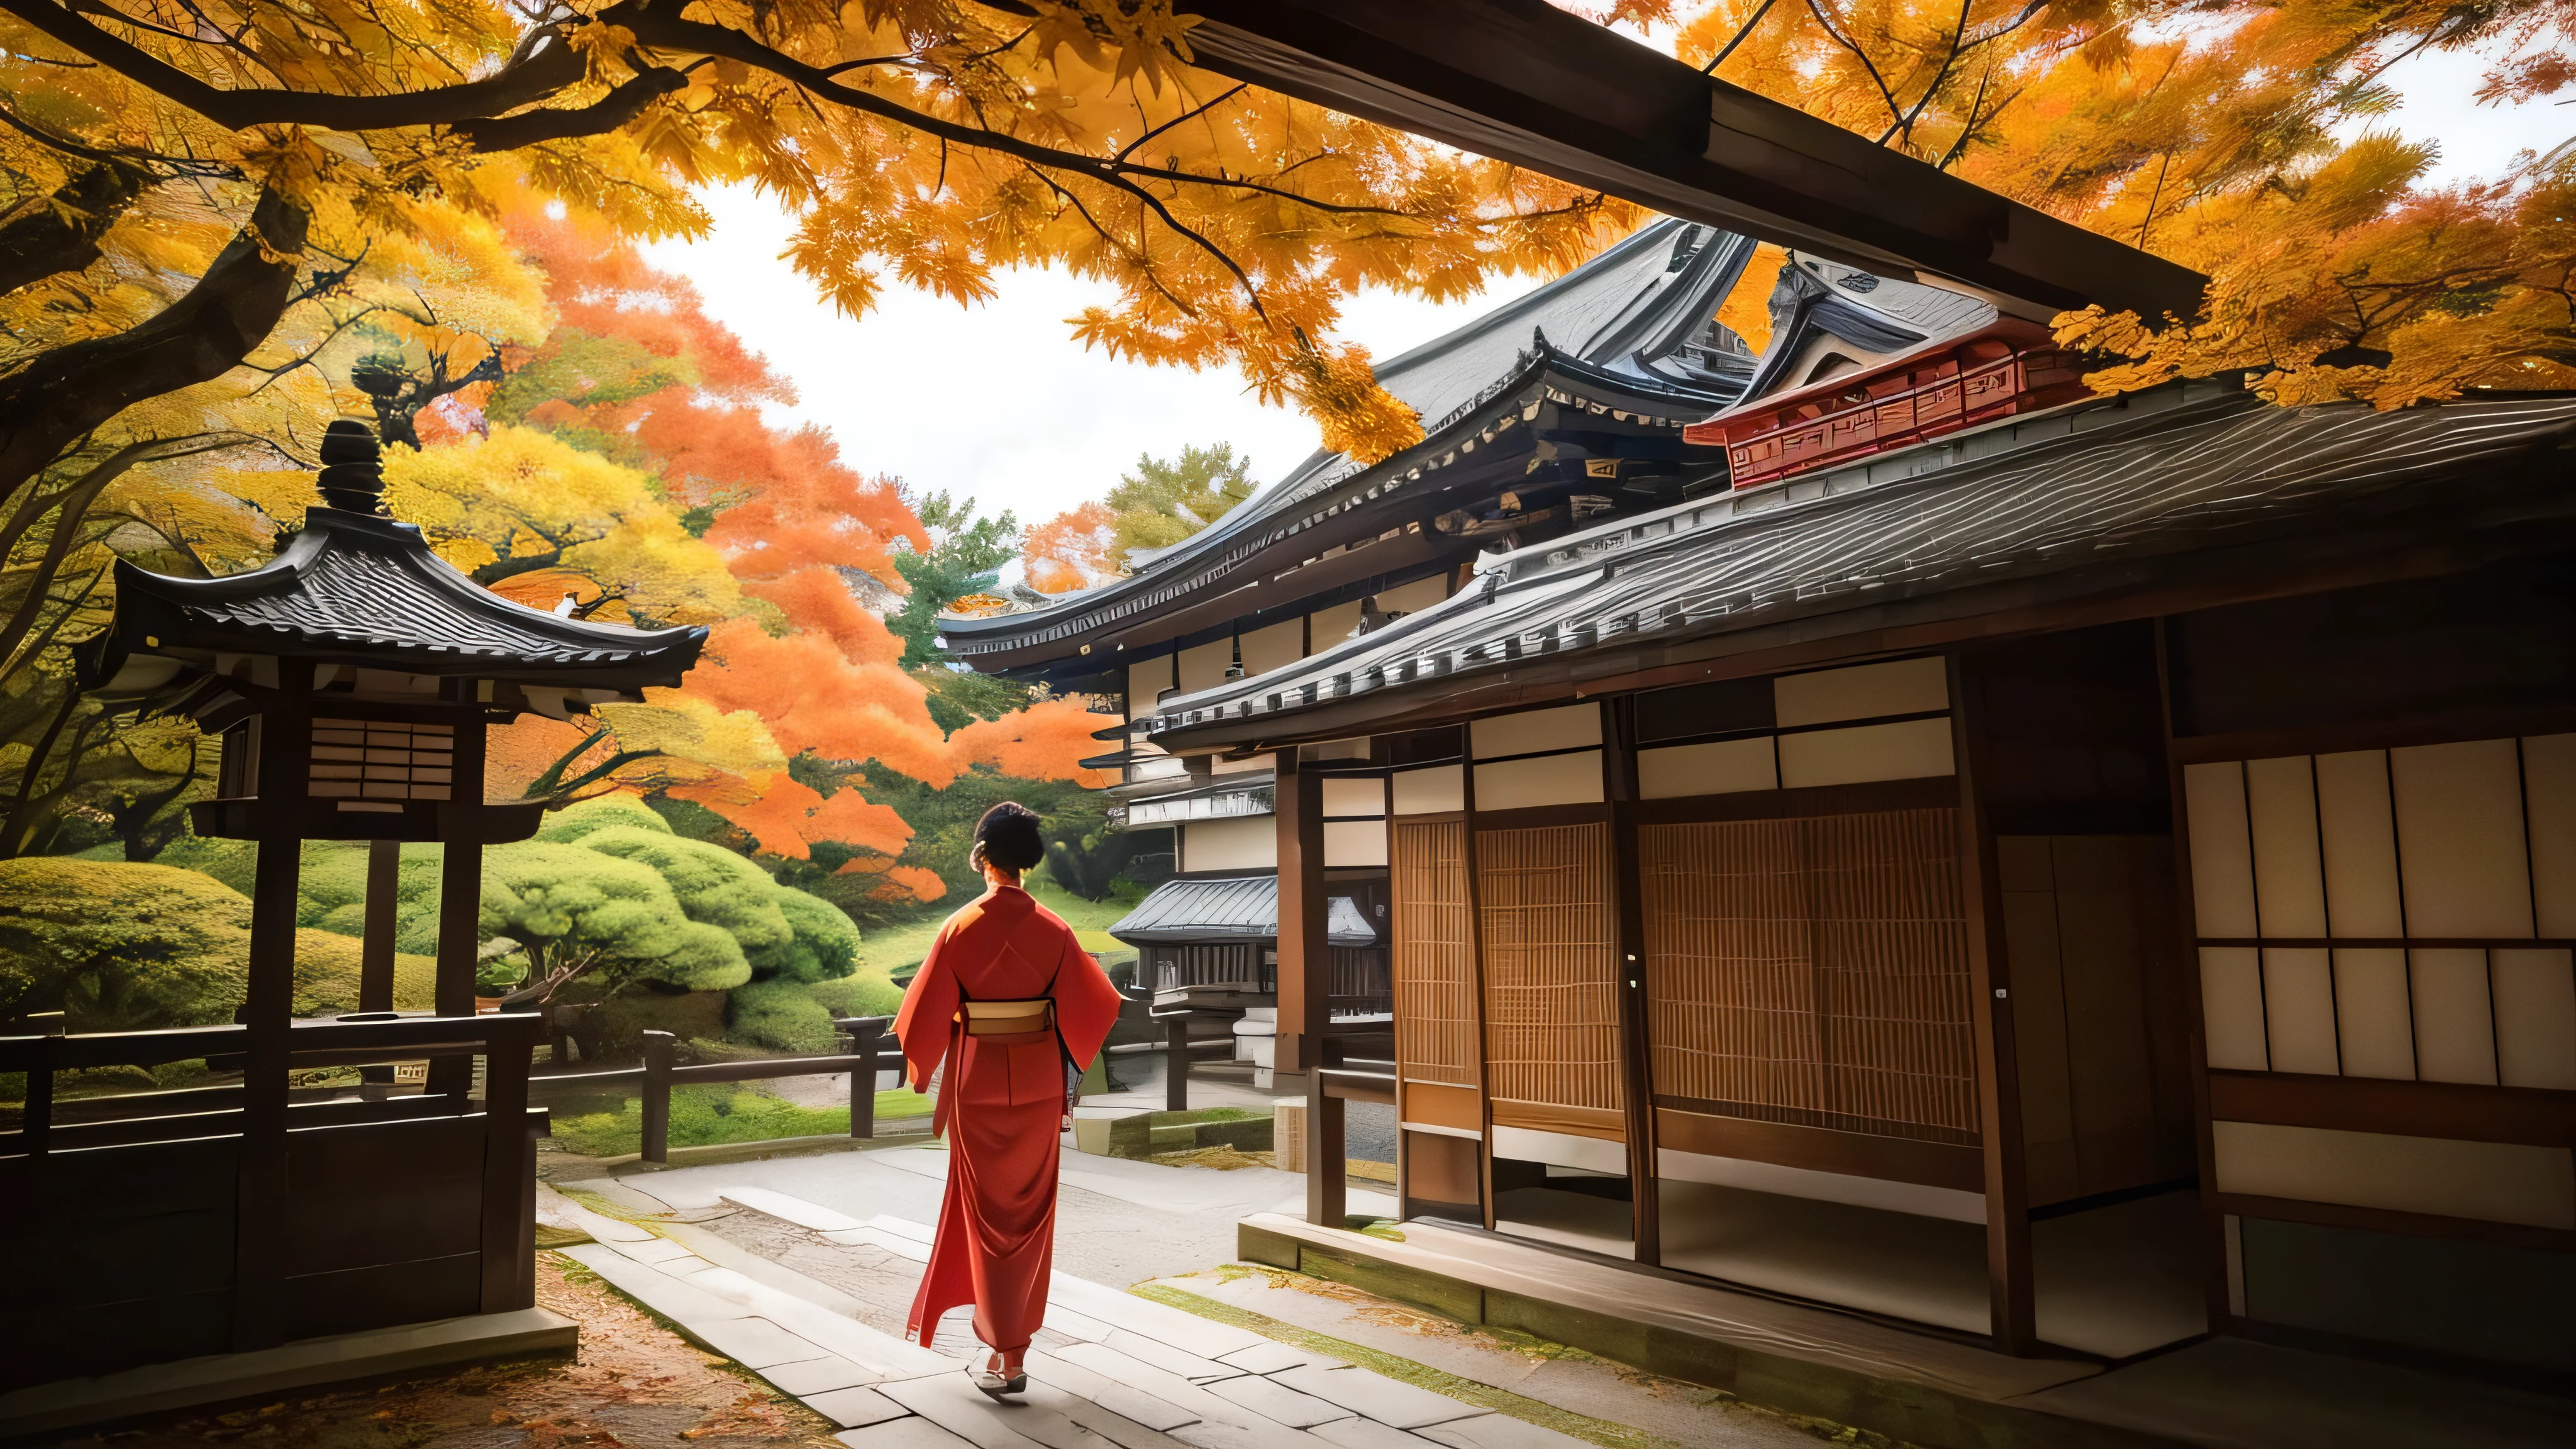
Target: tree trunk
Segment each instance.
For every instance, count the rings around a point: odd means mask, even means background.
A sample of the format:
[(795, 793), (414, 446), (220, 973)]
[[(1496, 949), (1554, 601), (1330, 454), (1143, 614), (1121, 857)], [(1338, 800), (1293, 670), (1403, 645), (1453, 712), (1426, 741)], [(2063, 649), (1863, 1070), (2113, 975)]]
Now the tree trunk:
[(0, 382), (0, 499), (12, 497), (73, 443), (129, 406), (221, 375), (240, 363), (267, 338), (291, 302), (309, 223), (308, 212), (275, 190), (261, 192), (248, 226), (225, 247), (191, 291), (151, 319), (122, 333), (56, 347)]

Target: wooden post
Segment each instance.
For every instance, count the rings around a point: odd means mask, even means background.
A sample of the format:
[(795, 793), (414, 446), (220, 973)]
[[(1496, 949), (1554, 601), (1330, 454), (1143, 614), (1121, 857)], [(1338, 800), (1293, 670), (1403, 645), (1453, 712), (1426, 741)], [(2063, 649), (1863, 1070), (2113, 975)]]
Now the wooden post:
[(644, 1074), (641, 1103), (641, 1139), (638, 1153), (644, 1161), (667, 1164), (671, 1077), (677, 1038), (668, 1031), (646, 1030), (640, 1034)]
[(850, 1035), (851, 1052), (861, 1060), (853, 1068), (851, 1086), (851, 1138), (871, 1140), (874, 1136), (874, 1113), (879, 1071), (878, 1054), (887, 1022), (886, 1018), (840, 1018), (833, 1024)]
[[(245, 999), (239, 1018), (246, 1029), (237, 1187), (232, 1346), (239, 1352), (271, 1346), (283, 1340), (286, 1231), (291, 1191), (287, 1139), (287, 1083), (301, 842), (288, 825), (272, 824), (256, 844)], [(275, 703), (262, 714), (257, 793), (272, 820), (292, 819), (307, 790), (314, 665), (308, 660), (280, 659)]]
[(1188, 1110), (1188, 1077), (1190, 1055), (1187, 1011), (1176, 1011), (1165, 1015), (1167, 1077), (1166, 1110), (1176, 1112)]
[(1327, 1087), (1325, 1073), (1319, 1068), (1308, 1072), (1307, 1113), (1307, 1221), (1313, 1225), (1342, 1228), (1347, 1224), (1347, 1155), (1344, 1102)]
[[(475, 976), (479, 941), (479, 912), (483, 848), (478, 837), (482, 807), (485, 731), (480, 710), (460, 714), (456, 726), (450, 801), (439, 813), (442, 852), (433, 1010), (441, 1017), (472, 1017), (477, 1012)], [(471, 1088), (470, 1058), (438, 1058), (431, 1063), (426, 1094), (463, 1100)], [(471, 706), (478, 698), (476, 680), (447, 680), (446, 695), (451, 701)]]
[(1322, 820), (1322, 776), (1301, 767), (1294, 747), (1278, 752), (1274, 804), (1277, 827), (1278, 981), (1274, 1076), (1308, 1076), (1323, 1064), (1331, 986)]
[(1608, 804), (1616, 908), (1616, 939), (1628, 1169), (1631, 1185), (1635, 1262), (1660, 1265), (1659, 1176), (1652, 1086), (1641, 869), (1638, 839), (1634, 696), (1621, 696), (1605, 703), (1605, 794)]
[(63, 1012), (30, 1014), (25, 1024), (48, 1039), (35, 1047), (34, 1062), (26, 1073), (21, 1122), (21, 1148), (32, 1159), (41, 1159), (49, 1152), (53, 1089), (53, 1038), (64, 1035)]
[(2028, 1357), (2037, 1347), (2031, 1239), (2017, 1054), (1994, 838), (1985, 807), (1983, 783), (1989, 770), (1978, 673), (1961, 654), (1948, 655), (1948, 682), (1960, 803), (1960, 874), (1966, 920), (1973, 1034), (1977, 1054), (1981, 1144), (1983, 1152), (1991, 1335), (1998, 1351)]
[(533, 1305), (532, 1210), (522, 1210), (533, 1189), (533, 1144), (527, 1109), (532, 1038), (542, 1023), (534, 1014), (487, 1017), (491, 1033), (485, 1043), (485, 1146), (480, 1299), (481, 1312), (494, 1313)]
[(393, 979), (400, 842), (391, 840), (370, 841), (365, 890), (358, 1008), (367, 1013), (393, 1010)]

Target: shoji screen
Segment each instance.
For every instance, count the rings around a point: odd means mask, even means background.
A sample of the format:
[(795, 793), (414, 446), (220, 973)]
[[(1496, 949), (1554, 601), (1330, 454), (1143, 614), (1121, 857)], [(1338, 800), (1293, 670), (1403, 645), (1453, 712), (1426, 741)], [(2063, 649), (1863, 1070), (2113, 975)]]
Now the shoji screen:
[(1609, 828), (1601, 822), (1478, 832), (1476, 844), (1485, 967), (1486, 1050), (1491, 1096), (1499, 1100), (1616, 1112), (1623, 1107)]
[(1654, 1082), (1658, 1097), (1683, 1110), (1962, 1144), (1978, 1140), (1966, 943), (1953, 810), (1930, 809), (1802, 819), (1647, 825), (1640, 829)]
[(2576, 736), (2560, 735), (2188, 765), (2185, 778), (2208, 1061), (2213, 1068), (2576, 1089), (2576, 781)]
[(1463, 820), (1398, 822), (1393, 829), (1392, 894), (1392, 964), (1396, 1042), (1400, 1074), (1404, 1080), (1472, 1087), (1477, 1084), (1479, 1019)]

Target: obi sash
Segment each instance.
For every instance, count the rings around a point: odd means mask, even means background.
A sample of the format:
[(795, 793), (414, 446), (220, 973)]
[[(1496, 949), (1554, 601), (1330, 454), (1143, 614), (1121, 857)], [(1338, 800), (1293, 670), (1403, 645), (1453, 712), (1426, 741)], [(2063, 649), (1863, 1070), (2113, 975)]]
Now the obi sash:
[(968, 1000), (961, 1002), (958, 1018), (969, 1037), (1025, 1036), (1050, 1032), (1054, 1029), (1053, 1000), (1045, 997), (1022, 1000)]

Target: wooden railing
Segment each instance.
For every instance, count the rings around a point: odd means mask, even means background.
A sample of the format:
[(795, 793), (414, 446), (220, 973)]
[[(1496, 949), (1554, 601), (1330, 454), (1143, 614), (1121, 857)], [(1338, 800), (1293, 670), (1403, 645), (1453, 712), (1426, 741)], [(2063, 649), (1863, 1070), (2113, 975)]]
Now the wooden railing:
[[(729, 1083), (848, 1072), (850, 1077), (852, 1139), (869, 1139), (875, 1136), (874, 1109), (882, 1046), (891, 1018), (835, 1018), (834, 1026), (852, 1037), (851, 1053), (681, 1065), (676, 1062), (677, 1038), (667, 1031), (642, 1032), (643, 1064), (637, 1068), (580, 1075), (576, 1080), (636, 1077), (642, 1084), (640, 1157), (647, 1162), (668, 1162), (670, 1095), (674, 1085)], [(567, 1078), (548, 1078), (549, 1083)]]
[[(534, 1014), (403, 1017), (107, 1033), (0, 1037), (0, 1072), (25, 1073), (26, 1097), (18, 1130), (0, 1133), (0, 1193), (25, 1244), (11, 1271), (14, 1314), (0, 1320), (0, 1389), (308, 1337), (526, 1307), (533, 1303), (533, 1138), (547, 1132), (545, 1113), (528, 1108), (529, 1061), (543, 1026)], [(59, 1102), (60, 1073), (112, 1066), (151, 1067), (195, 1059), (244, 1073), (240, 1083)], [(429, 1089), (417, 1095), (320, 1101), (290, 1088), (289, 1070), (431, 1060)], [(474, 1057), (485, 1061), (479, 1095), (472, 1086)]]

